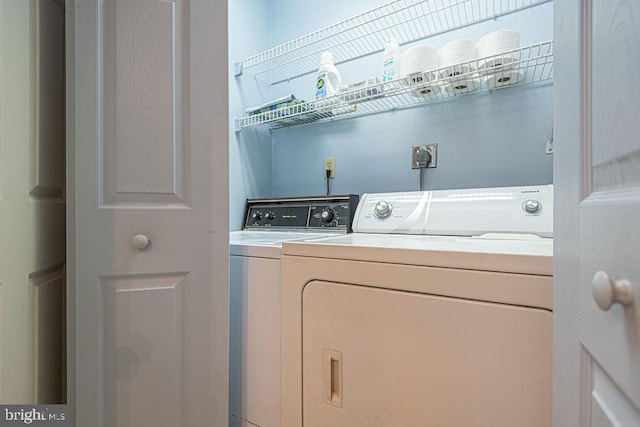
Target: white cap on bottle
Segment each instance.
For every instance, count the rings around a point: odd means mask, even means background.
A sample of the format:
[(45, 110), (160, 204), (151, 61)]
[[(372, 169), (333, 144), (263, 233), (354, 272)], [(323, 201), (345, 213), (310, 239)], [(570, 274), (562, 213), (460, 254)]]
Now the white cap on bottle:
[(324, 51), (323, 53), (322, 51), (320, 63), (321, 65), (328, 64), (332, 64), (333, 66), (334, 62), (333, 53), (329, 51)]

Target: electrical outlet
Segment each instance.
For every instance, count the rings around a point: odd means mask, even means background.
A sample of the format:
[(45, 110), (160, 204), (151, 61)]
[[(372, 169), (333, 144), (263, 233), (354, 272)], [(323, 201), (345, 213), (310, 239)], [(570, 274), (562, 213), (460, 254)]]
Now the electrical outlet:
[(330, 174), (330, 178), (335, 178), (336, 160), (335, 158), (325, 158), (324, 161), (324, 166), (323, 173), (324, 173), (323, 177), (326, 178), (326, 172), (327, 170), (331, 171)]
[(429, 168), (433, 168), (437, 167), (437, 148), (438, 144), (430, 144), (428, 145), (416, 145), (412, 146), (412, 169)]

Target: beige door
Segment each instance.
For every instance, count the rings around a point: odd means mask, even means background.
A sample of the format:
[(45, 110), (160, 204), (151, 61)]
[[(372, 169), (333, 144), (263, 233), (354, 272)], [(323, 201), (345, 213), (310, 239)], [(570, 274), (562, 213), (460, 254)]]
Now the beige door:
[(64, 27), (63, 12), (54, 0), (1, 0), (0, 5), (0, 403), (61, 403), (65, 401), (64, 318), (65, 213), (64, 186)]
[(579, 2), (556, 2), (557, 73), (555, 82), (556, 150), (556, 202), (555, 315), (554, 421), (556, 426), (640, 426), (640, 107), (640, 93), (631, 76), (640, 66), (639, 36), (640, 3), (634, 0), (586, 0)]
[[(543, 427), (551, 425), (551, 312), (543, 309), (467, 300), (323, 281), (311, 281), (306, 285), (302, 296), (303, 390), (303, 423), (304, 427), (403, 426)], [(402, 275), (403, 266), (394, 271), (392, 266), (383, 274), (388, 279)], [(487, 273), (468, 273), (464, 279), (473, 282)], [(502, 275), (513, 286), (518, 286), (519, 278), (514, 275)], [(426, 274), (424, 280), (439, 280)], [(522, 282), (532, 279), (523, 275)], [(499, 273), (492, 276), (501, 281)]]
[(69, 154), (75, 173), (71, 179), (75, 206), (71, 239), (75, 301), (75, 405), (77, 426), (168, 427), (227, 426), (228, 394), (228, 175), (227, 24), (226, 0), (86, 0), (67, 3), (73, 52), (73, 119), (73, 148)]

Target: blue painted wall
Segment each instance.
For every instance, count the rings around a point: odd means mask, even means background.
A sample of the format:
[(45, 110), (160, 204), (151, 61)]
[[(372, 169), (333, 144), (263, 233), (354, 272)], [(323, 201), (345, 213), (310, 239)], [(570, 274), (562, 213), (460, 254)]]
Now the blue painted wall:
[[(337, 176), (331, 183), (333, 193), (353, 193), (418, 190), (419, 186), (419, 172), (410, 168), (410, 146), (438, 142), (438, 167), (426, 171), (426, 189), (433, 189), (544, 184), (552, 182), (552, 156), (544, 153), (545, 142), (550, 138), (552, 122), (552, 84), (541, 85), (529, 85), (459, 97), (450, 101), (352, 119), (267, 132), (263, 130), (245, 129), (238, 136), (230, 138), (232, 145), (248, 140), (249, 146), (257, 149), (263, 159), (254, 162), (255, 156), (249, 147), (236, 148), (240, 158), (232, 160), (232, 187), (240, 169), (243, 179), (234, 185), (243, 187), (244, 194), (254, 193), (263, 196), (284, 196), (324, 194), (326, 187), (323, 172), (323, 158), (336, 157)], [(326, 0), (320, 4), (298, 0), (244, 1), (253, 4), (270, 3), (268, 31), (257, 38), (269, 38), (270, 46), (274, 46), (377, 6), (388, 1), (354, 0), (350, 1)], [(550, 3), (421, 41), (439, 48), (451, 40), (464, 38), (476, 41), (492, 30), (513, 28), (520, 32), (522, 46), (553, 39), (553, 5)], [(291, 93), (302, 99), (314, 99), (315, 74), (309, 75), (244, 95), (265, 94), (256, 103)], [(381, 72), (382, 53), (339, 65), (343, 82), (356, 82)], [(250, 102), (233, 100), (233, 87), (248, 85), (253, 81), (246, 76), (231, 82), (231, 102)], [(264, 185), (252, 184), (248, 177), (265, 179)], [(230, 49), (232, 62), (239, 59), (232, 44)], [(267, 163), (270, 177), (264, 178)], [(258, 28), (254, 25), (250, 30), (255, 35)], [(230, 20), (231, 29), (239, 24)], [(403, 51), (412, 45), (402, 45)]]
[(230, 209), (230, 230), (241, 230), (246, 198), (268, 196), (272, 190), (271, 174), (272, 170), (271, 136), (268, 130), (256, 128), (247, 129), (240, 133), (233, 132), (233, 117), (243, 116), (246, 108), (261, 104), (271, 97), (271, 87), (245, 73), (241, 78), (234, 77), (234, 63), (247, 57), (271, 47), (270, 22), (272, 1), (259, 0), (233, 0), (228, 3), (229, 23), (229, 89), (230, 133), (229, 137)]

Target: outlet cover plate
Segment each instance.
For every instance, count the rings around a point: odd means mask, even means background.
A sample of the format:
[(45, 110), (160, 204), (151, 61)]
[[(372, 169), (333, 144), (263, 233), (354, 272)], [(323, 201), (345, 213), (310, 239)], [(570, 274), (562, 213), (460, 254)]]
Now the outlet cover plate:
[(324, 159), (323, 178), (326, 178), (326, 170), (330, 170), (331, 172), (330, 174), (330, 178), (335, 178), (336, 160), (335, 158), (326, 158)]
[(418, 169), (423, 168), (426, 166), (421, 166), (418, 158), (421, 151), (424, 150), (428, 151), (431, 156), (431, 159), (429, 163), (426, 167), (429, 168), (437, 168), (437, 151), (438, 143), (423, 145), (416, 145), (412, 146), (412, 169)]

